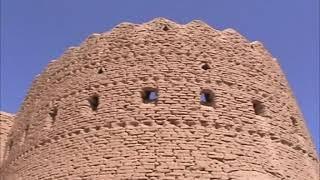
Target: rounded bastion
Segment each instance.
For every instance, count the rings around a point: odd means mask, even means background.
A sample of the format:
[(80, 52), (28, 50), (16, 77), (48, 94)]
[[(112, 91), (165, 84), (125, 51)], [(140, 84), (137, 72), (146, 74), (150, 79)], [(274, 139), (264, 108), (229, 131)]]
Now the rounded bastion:
[(69, 48), (59, 59), (51, 62), (48, 66), (34, 81), (16, 117), (8, 139), (4, 155), (5, 159), (0, 170), (1, 176), (5, 179), (19, 179), (23, 180), (50, 179), (58, 180), (67, 179), (77, 180), (94, 179), (167, 179), (274, 180), (317, 180), (318, 158), (298, 106), (278, 63), (259, 42), (250, 42), (231, 28), (221, 31), (212, 28), (201, 21), (193, 21), (183, 26), (161, 18), (143, 24), (122, 23), (106, 33), (90, 35), (79, 47)]

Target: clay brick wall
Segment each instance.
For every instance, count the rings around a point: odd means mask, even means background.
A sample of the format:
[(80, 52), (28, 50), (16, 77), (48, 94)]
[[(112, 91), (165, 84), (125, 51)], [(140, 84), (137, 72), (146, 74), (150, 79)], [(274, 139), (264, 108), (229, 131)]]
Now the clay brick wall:
[[(194, 21), (184, 25), (177, 24), (168, 20), (159, 18), (142, 25), (124, 23), (117, 26), (109, 32), (92, 35), (78, 47), (69, 48), (58, 60), (52, 61), (44, 71), (35, 80), (16, 118), (12, 133), (13, 140), (8, 159), (1, 170), (2, 177), (27, 180), (42, 179), (71, 179), (75, 180), (94, 179), (206, 179), (239, 180), (249, 179), (270, 180), (317, 180), (318, 162), (316, 153), (296, 102), (278, 63), (259, 42), (250, 42), (232, 29), (220, 31), (212, 28), (200, 21)], [(145, 103), (143, 96), (145, 89), (154, 89), (159, 94), (156, 102)], [(212, 102), (208, 105), (201, 102), (201, 92), (210, 92)]]
[(6, 148), (6, 144), (8, 141), (9, 133), (12, 127), (14, 120), (14, 115), (12, 114), (0, 111), (0, 168), (3, 163), (5, 158), (6, 153), (4, 153), (8, 150)]

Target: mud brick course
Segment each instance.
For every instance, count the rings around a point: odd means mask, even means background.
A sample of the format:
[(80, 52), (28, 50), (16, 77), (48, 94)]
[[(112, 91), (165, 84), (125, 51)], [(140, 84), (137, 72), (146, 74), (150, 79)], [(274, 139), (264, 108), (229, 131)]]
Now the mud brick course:
[(5, 158), (5, 148), (7, 141), (8, 136), (10, 131), (13, 124), (14, 119), (14, 115), (4, 112), (0, 111), (0, 168)]
[[(182, 25), (160, 18), (144, 24), (122, 23), (108, 32), (90, 35), (79, 47), (69, 48), (59, 59), (53, 60), (41, 74), (36, 77), (19, 111), (15, 116), (11, 133), (6, 137), (13, 116), (1, 116), (1, 175), (3, 179), (34, 180), (100, 180), (109, 180), (131, 179), (136, 180), (159, 179), (172, 180), (176, 179), (227, 180), (318, 180), (318, 158), (298, 106), (278, 62), (263, 46), (260, 42), (250, 42), (234, 30), (230, 29), (219, 31), (200, 21), (195, 21)], [(3, 142), (7, 143), (3, 154)]]

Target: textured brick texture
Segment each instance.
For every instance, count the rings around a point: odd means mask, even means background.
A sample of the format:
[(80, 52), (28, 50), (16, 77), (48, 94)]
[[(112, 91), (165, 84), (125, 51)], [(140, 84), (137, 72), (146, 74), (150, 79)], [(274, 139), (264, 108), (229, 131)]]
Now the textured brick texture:
[[(78, 47), (69, 48), (59, 59), (51, 62), (41, 75), (37, 76), (17, 115), (7, 145), (9, 153), (1, 169), (1, 174), (4, 179), (19, 179), (23, 180), (50, 179), (58, 180), (67, 179), (77, 180), (94, 179), (170, 179), (269, 180), (318, 180), (318, 158), (298, 106), (278, 63), (259, 42), (250, 42), (232, 29), (218, 31), (199, 21), (193, 21), (185, 25), (180, 25), (165, 19), (159, 18), (145, 24), (139, 25), (127, 23), (120, 24), (109, 32), (91, 35)], [(142, 95), (145, 88), (152, 88), (158, 92), (158, 98), (156, 102), (145, 103)], [(213, 102), (209, 105), (200, 103), (200, 95), (203, 90), (210, 91)]]
[(14, 115), (4, 112), (0, 111), (0, 168), (4, 160), (6, 155), (8, 155), (8, 154), (7, 150), (5, 146), (6, 146), (7, 139), (12, 126), (13, 125)]

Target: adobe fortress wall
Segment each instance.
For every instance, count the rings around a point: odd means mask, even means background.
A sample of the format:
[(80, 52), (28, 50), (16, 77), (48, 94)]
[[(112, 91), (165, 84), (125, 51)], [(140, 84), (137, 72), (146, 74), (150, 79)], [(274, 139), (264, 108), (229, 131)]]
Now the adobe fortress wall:
[(8, 136), (13, 124), (14, 120), (14, 115), (12, 114), (0, 111), (0, 168), (5, 158), (6, 146), (7, 141), (8, 143)]
[[(232, 29), (220, 31), (212, 28), (200, 21), (194, 21), (184, 25), (177, 24), (168, 20), (159, 18), (141, 25), (125, 23), (116, 26), (112, 31), (100, 34), (94, 34), (79, 46), (68, 49), (63, 56), (49, 64), (47, 68), (35, 80), (16, 118), (8, 148), (9, 153), (0, 171), (3, 177), (27, 180), (42, 179), (170, 179), (219, 179), (223, 180), (260, 179), (317, 180), (318, 164), (317, 156), (300, 112), (291, 91), (278, 63), (259, 42), (250, 42)], [(159, 98), (155, 101), (145, 102), (146, 91), (155, 91)], [(210, 95), (210, 103), (201, 103), (201, 93)]]

